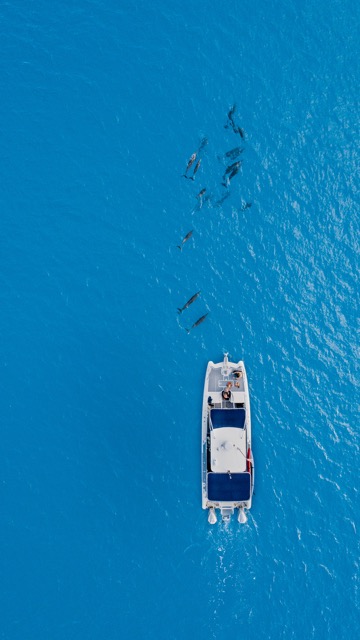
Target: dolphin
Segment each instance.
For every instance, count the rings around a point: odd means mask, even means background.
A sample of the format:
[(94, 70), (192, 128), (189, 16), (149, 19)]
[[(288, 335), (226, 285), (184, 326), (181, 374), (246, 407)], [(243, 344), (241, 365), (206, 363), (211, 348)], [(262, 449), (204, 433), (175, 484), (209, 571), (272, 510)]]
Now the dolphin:
[[(224, 187), (228, 187), (231, 180), (238, 172), (239, 170), (239, 166), (235, 166), (227, 176), (226, 177), (226, 173), (223, 177), (224, 181), (226, 178), (226, 182), (222, 182), (222, 184)], [(239, 164), (240, 166), (240, 163)]]
[(184, 176), (195, 161), (197, 156), (197, 152), (194, 152), (191, 156), (187, 164), (187, 165)]
[(208, 144), (208, 140), (205, 136), (201, 141), (200, 144), (198, 151), (198, 153)]
[(234, 103), (234, 104), (231, 108), (228, 113), (228, 117), (231, 121), (233, 119), (232, 117), (236, 110), (236, 103)]
[(242, 139), (245, 140), (245, 134), (244, 130), (240, 127), (235, 128), (234, 126), (233, 129), (235, 133), (239, 133)]
[(190, 333), (191, 330), (196, 327), (200, 325), (205, 319), (208, 314), (209, 313), (207, 313), (202, 316), (194, 323), (190, 329), (186, 329), (187, 333)]
[(229, 181), (238, 173), (239, 169), (240, 168), (234, 168), (229, 175), (228, 178)]
[(182, 245), (189, 240), (193, 233), (193, 230), (190, 230), (183, 239), (181, 243), (181, 245), (177, 245), (177, 249), (178, 247), (181, 251), (182, 249)]
[(244, 130), (240, 127), (235, 125), (233, 115), (235, 112), (236, 108), (236, 104), (235, 103), (228, 113), (228, 120), (229, 122), (223, 127), (228, 128), (231, 126), (234, 132), (235, 133), (239, 133), (240, 137), (244, 140), (245, 140), (245, 134)]
[(224, 175), (225, 176), (232, 172), (234, 169), (238, 169), (241, 165), (242, 163), (241, 161), (237, 161), (227, 167), (225, 172)]
[[(227, 115), (228, 119), (230, 122), (233, 129), (234, 129), (235, 123), (234, 125), (233, 115), (235, 112), (236, 108), (236, 104), (234, 104), (229, 111)], [(224, 125), (224, 128), (229, 128), (229, 124), (227, 123), (228, 124)]]
[(226, 178), (226, 182), (222, 182), (222, 184), (224, 187), (228, 187), (232, 178), (238, 173), (239, 169), (240, 168), (236, 167), (231, 172)]
[(239, 170), (239, 167), (235, 167), (231, 172), (228, 177), (229, 182), (238, 172)]
[(202, 198), (202, 197), (205, 193), (206, 192), (206, 188), (203, 188), (196, 197), (198, 198)]
[(241, 161), (238, 161), (227, 167), (223, 176), (223, 181), (227, 180), (227, 183), (223, 182), (222, 183), (223, 186), (228, 186), (228, 184), (232, 177), (234, 177), (238, 171), (242, 163)]
[(234, 159), (241, 154), (244, 150), (244, 148), (238, 147), (235, 148), (225, 153), (225, 157), (232, 159)]
[(179, 314), (186, 309), (197, 299), (201, 292), (202, 291), (199, 291), (193, 295), (185, 304), (182, 308), (179, 308), (177, 309)]
[(194, 175), (195, 176), (197, 172), (200, 167), (201, 163), (201, 159), (200, 158), (195, 166), (193, 173), (192, 180), (196, 180), (195, 179)]
[(246, 202), (242, 207), (241, 211), (243, 211), (252, 206), (252, 203), (250, 202)]

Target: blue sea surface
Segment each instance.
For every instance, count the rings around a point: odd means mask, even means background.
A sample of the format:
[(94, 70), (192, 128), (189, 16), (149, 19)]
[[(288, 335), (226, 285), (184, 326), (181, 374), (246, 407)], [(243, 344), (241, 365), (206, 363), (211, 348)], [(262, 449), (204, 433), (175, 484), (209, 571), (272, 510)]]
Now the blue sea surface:
[[(6, 0), (0, 5), (1, 251), (1, 358), (0, 639), (5, 640), (169, 640), (243, 638), (249, 640), (356, 639), (360, 626), (359, 573), (359, 126), (359, 4), (348, 0), (236, 0), (232, 2), (115, 0)], [(254, 501), (246, 526), (235, 521), (211, 527), (201, 506), (200, 446), (203, 381), (208, 360), (220, 361), (225, 351), (233, 361), (244, 359), (250, 385), (256, 480)], [(243, 146), (241, 169), (226, 188), (221, 184), (228, 161), (225, 152)], [(182, 177), (188, 160), (207, 137), (194, 181)], [(227, 124), (227, 114), (235, 103), (234, 123), (244, 130), (245, 140)], [(176, 311), (199, 289), (202, 295), (180, 315)], [(177, 246), (191, 229), (194, 233), (179, 252)], [(206, 312), (205, 322), (186, 332)]]

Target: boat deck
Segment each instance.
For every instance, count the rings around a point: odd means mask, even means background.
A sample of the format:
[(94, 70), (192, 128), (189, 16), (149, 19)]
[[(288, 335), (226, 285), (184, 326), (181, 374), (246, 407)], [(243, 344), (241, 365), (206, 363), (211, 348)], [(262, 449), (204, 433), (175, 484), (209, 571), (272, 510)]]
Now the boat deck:
[[(238, 378), (232, 373), (226, 376), (222, 375), (221, 368), (212, 368), (210, 372), (209, 379), (209, 384), (208, 388), (210, 392), (222, 391), (226, 386), (228, 382), (232, 382), (233, 388), (238, 392), (244, 392), (244, 381), (242, 377)], [(237, 383), (240, 385), (235, 387), (235, 383)]]
[[(219, 368), (212, 368), (210, 372), (208, 386), (208, 390), (211, 396), (213, 406), (217, 408), (231, 408), (235, 406), (243, 406), (245, 399), (244, 381), (242, 377), (238, 378), (231, 372), (227, 375), (223, 375), (222, 368), (218, 367)], [(228, 382), (232, 382), (231, 393), (231, 401), (224, 400), (222, 396), (222, 392), (226, 387)]]

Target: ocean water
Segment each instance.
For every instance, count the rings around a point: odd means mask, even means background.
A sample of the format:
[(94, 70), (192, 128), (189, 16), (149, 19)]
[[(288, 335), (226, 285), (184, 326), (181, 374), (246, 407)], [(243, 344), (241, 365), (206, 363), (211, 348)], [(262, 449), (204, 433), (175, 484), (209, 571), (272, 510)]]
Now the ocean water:
[[(123, 638), (162, 640), (245, 638), (251, 640), (356, 639), (359, 629), (359, 258), (359, 5), (348, 0), (290, 0), (215, 2), (80, 0), (76, 2), (8, 0), (1, 4), (0, 112), (1, 132), (1, 365), (0, 638), (7, 640), (116, 640)], [(220, 361), (226, 350), (234, 360), (245, 359), (251, 392), (256, 488), (248, 523), (210, 526), (201, 508), (200, 463), (200, 426), (203, 380), (208, 360)], [(243, 147), (241, 169), (227, 188), (220, 185), (227, 164), (223, 154), (237, 146)], [(188, 160), (205, 136), (208, 140), (194, 181), (182, 178)], [(245, 131), (245, 140), (224, 124), (235, 103), (234, 121)], [(202, 294), (182, 315), (176, 312), (198, 289)], [(185, 330), (206, 312), (206, 320), (188, 334)], [(190, 229), (194, 233), (180, 252), (176, 247)], [(207, 189), (201, 206), (196, 194)]]

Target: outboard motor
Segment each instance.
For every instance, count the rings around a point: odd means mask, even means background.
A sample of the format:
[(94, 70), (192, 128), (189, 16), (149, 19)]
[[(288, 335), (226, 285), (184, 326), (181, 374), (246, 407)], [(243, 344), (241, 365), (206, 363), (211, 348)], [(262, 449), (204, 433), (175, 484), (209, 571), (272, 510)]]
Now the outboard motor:
[(213, 507), (212, 506), (209, 510), (208, 521), (211, 524), (216, 524), (217, 520), (217, 517), (215, 512), (215, 508)]
[(244, 507), (239, 507), (238, 520), (238, 522), (242, 524), (246, 523), (248, 518), (247, 517), (245, 512)]

